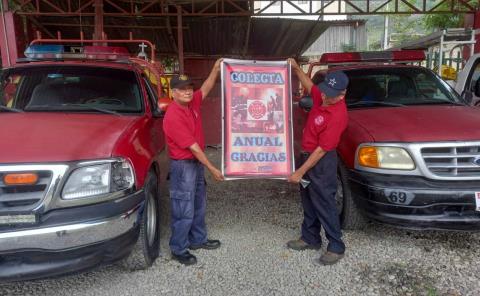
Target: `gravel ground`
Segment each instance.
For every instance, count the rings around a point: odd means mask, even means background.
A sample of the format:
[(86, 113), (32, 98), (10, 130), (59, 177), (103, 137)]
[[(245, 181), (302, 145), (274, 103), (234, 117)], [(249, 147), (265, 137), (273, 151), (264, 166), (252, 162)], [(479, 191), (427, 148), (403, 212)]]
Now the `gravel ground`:
[[(284, 248), (286, 241), (298, 237), (302, 213), (297, 187), (278, 180), (259, 180), (255, 181), (230, 181), (216, 184), (211, 180), (208, 190), (207, 224), (211, 238), (220, 239), (223, 245), (220, 249), (210, 251), (204, 250), (194, 251), (199, 261), (197, 265), (186, 267), (171, 260), (168, 248), (168, 213), (164, 216), (162, 230), (162, 254), (151, 269), (135, 272), (127, 272), (118, 264), (103, 266), (88, 272), (54, 279), (0, 285), (0, 295), (232, 295), (480, 295), (480, 262), (479, 258), (480, 234), (444, 232), (413, 232), (372, 224), (363, 231), (345, 231), (344, 236), (347, 247), (346, 257), (336, 265), (328, 267), (316, 267), (311, 261), (320, 254), (313, 250), (297, 252)], [(209, 156), (219, 162), (220, 151), (207, 149)], [(168, 197), (164, 195), (163, 200), (168, 201)]]

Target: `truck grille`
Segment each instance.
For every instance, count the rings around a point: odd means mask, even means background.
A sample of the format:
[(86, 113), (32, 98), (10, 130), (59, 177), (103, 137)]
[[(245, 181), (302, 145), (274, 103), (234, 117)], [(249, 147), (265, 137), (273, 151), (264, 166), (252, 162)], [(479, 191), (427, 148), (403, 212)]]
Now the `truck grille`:
[(4, 184), (4, 177), (7, 172), (0, 172), (0, 211), (5, 210), (21, 210), (21, 211), (34, 209), (43, 199), (47, 191), (52, 178), (52, 171), (36, 171), (39, 177), (37, 183), (33, 185), (16, 185), (12, 186)]
[(453, 146), (433, 147), (427, 147), (421, 148), (421, 154), (427, 168), (432, 174), (441, 177), (480, 177), (480, 146), (475, 145), (469, 146)]

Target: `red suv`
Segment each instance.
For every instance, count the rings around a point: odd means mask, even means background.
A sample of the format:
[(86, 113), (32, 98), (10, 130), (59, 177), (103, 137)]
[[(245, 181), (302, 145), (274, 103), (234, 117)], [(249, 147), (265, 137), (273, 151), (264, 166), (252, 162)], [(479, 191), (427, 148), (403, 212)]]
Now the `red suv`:
[[(424, 58), (423, 51), (402, 51), (398, 52), (336, 53), (323, 55), (319, 63), (310, 65), (310, 74), (314, 67), (322, 67), (313, 76), (314, 83), (321, 82), (326, 72), (340, 70), (345, 72), (350, 81), (345, 99), (348, 107), (349, 123), (337, 150), (339, 157), (337, 203), (342, 225), (346, 229), (359, 228), (369, 219), (402, 227), (428, 229), (480, 230), (480, 129), (480, 111), (467, 105), (451, 87), (433, 72), (421, 66), (408, 65), (407, 62), (421, 62)], [(302, 108), (296, 108), (295, 138), (296, 144), (300, 144), (306, 111), (311, 105), (311, 99), (305, 97), (299, 100)]]
[(128, 256), (124, 261), (129, 268), (136, 269), (149, 267), (159, 255), (159, 189), (160, 171), (158, 157), (164, 146), (162, 127), (163, 112), (157, 107), (157, 90), (150, 82), (150, 73), (158, 73), (158, 68), (145, 60), (131, 59), (123, 48), (98, 46), (74, 47), (63, 45), (33, 45), (26, 50), (27, 59), (11, 68), (4, 69), (2, 75), (2, 95), (0, 101), (0, 228), (0, 280), (23, 280), (69, 273)]

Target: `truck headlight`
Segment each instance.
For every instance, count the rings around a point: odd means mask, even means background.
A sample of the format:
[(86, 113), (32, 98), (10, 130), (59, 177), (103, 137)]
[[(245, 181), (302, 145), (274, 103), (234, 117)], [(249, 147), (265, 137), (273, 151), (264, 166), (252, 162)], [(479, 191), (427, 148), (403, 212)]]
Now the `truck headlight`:
[(405, 149), (399, 147), (379, 146), (362, 146), (358, 151), (358, 163), (360, 166), (372, 168), (384, 169), (411, 170), (415, 169), (415, 165), (413, 160), (409, 154)]
[(70, 175), (62, 191), (62, 198), (68, 200), (94, 196), (123, 190), (131, 188), (134, 183), (134, 179), (133, 170), (128, 161), (122, 160), (109, 163), (82, 167), (74, 170)]

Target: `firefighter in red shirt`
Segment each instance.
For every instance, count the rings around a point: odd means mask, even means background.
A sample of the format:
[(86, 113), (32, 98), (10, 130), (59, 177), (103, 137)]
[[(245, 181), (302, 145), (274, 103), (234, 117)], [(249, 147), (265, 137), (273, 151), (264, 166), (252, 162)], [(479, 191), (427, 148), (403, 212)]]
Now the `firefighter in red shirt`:
[(170, 160), (170, 182), (171, 216), (171, 233), (170, 246), (173, 259), (187, 265), (195, 264), (197, 260), (195, 256), (190, 253), (187, 249), (217, 249), (220, 245), (220, 241), (208, 239), (205, 221), (206, 203), (206, 193), (204, 173), (204, 166), (208, 169), (216, 180), (220, 181), (224, 179), (222, 174), (207, 158), (204, 152), (205, 144), (200, 109), (203, 98), (207, 96), (215, 84), (220, 68), (221, 59), (218, 59), (213, 67), (210, 74), (199, 90), (194, 91), (191, 79), (185, 75), (174, 76), (169, 83), (172, 90), (173, 101), (167, 110), (163, 124)]
[(328, 265), (336, 263), (344, 257), (345, 245), (340, 237), (342, 236), (339, 218), (337, 211), (335, 198), (337, 186), (337, 156), (335, 150), (348, 121), (346, 105), (344, 99), (349, 78), (341, 71), (331, 72), (327, 74), (324, 81), (317, 86), (313, 84), (310, 78), (303, 72), (294, 59), (288, 60), (303, 86), (309, 91), (313, 101), (313, 105), (309, 113), (303, 132), (302, 142), (301, 165), (288, 179), (289, 182), (298, 183), (303, 179), (311, 182), (306, 187), (300, 186), (304, 216), (301, 239), (287, 242), (288, 247), (295, 250), (320, 249), (321, 245), (320, 231), (322, 226), (329, 242), (326, 252), (313, 262), (319, 265)]

